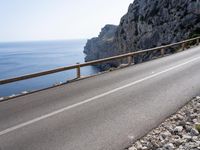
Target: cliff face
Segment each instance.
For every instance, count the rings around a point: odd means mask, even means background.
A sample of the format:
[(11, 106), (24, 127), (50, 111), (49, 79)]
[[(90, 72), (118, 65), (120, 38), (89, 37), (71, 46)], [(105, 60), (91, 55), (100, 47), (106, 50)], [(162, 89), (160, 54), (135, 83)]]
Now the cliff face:
[[(87, 41), (86, 45), (84, 48), (84, 52), (86, 55), (85, 60), (86, 62), (89, 61), (95, 60), (112, 56), (118, 54), (117, 48), (116, 46), (115, 37), (117, 29), (117, 26), (111, 25), (106, 25), (101, 31), (98, 37), (93, 38)], [(118, 65), (118, 64), (119, 63), (115, 62), (110, 63), (100, 64), (96, 66), (103, 70), (109, 69), (110, 67), (114, 67)]]
[(93, 38), (87, 41), (86, 45), (84, 49), (84, 53), (88, 54), (87, 55), (85, 59), (87, 61), (89, 61), (106, 57), (111, 56), (112, 56), (113, 53), (115, 53), (115, 51), (112, 51), (115, 49), (114, 44), (115, 35), (117, 30), (117, 26), (111, 25), (106, 25), (101, 31), (98, 37)]
[[(136, 0), (129, 6), (128, 13), (124, 16), (123, 16), (118, 27), (111, 26), (108, 30), (103, 30), (99, 37), (88, 41), (84, 52), (87, 54), (86, 61), (107, 57), (123, 53), (136, 51), (142, 49), (150, 48), (179, 41), (190, 38), (196, 35), (200, 35), (200, 0)], [(135, 58), (135, 63), (141, 62), (149, 59), (157, 54), (148, 54)], [(112, 40), (104, 40), (110, 38), (103, 38), (107, 34), (112, 35)], [(91, 44), (93, 46), (87, 46)], [(102, 42), (95, 42), (100, 41)]]

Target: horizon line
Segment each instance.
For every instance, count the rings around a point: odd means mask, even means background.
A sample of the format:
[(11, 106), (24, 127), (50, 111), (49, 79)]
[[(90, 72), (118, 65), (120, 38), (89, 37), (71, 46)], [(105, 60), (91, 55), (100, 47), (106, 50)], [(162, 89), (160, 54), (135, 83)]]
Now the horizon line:
[(43, 42), (58, 41), (67, 41), (82, 40), (87, 40), (91, 38), (73, 38), (71, 39), (67, 38), (65, 39), (45, 39), (31, 40), (19, 40), (13, 41), (15, 40), (7, 41), (0, 41), (1, 45), (3, 43), (23, 43), (28, 42), (26, 43), (31, 42)]

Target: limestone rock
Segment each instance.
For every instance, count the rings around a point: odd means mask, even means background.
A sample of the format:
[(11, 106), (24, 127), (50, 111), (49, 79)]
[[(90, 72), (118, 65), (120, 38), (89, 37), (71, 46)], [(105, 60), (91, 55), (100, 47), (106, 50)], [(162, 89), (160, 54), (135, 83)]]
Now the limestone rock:
[[(176, 42), (196, 36), (200, 35), (200, 0), (134, 0), (134, 2), (130, 5), (127, 13), (121, 19), (119, 26), (107, 25), (100, 33), (99, 37), (88, 40), (84, 51), (87, 55), (85, 60), (88, 61), (103, 58), (120, 54), (124, 53), (137, 51), (141, 49), (145, 49), (163, 45), (171, 43)], [(134, 58), (134, 63), (138, 63), (149, 60), (161, 54), (157, 52), (153, 52), (151, 53), (145, 54)], [(177, 49), (167, 49), (167, 53), (173, 53)], [(120, 65), (110, 61), (109, 65)], [(108, 67), (103, 64), (102, 68)]]
[(190, 132), (192, 136), (198, 136), (199, 134), (199, 132), (195, 129), (192, 128)]
[[(99, 59), (113, 56), (117, 54), (116, 47), (114, 42), (115, 34), (117, 27), (118, 26), (110, 25), (106, 25), (101, 31), (98, 37), (93, 38), (87, 41), (86, 45), (84, 48), (84, 52), (86, 55), (85, 60), (86, 62), (94, 60), (98, 60)], [(112, 63), (108, 63), (99, 65), (97, 66), (103, 70), (106, 70), (113, 66), (118, 66), (118, 64), (114, 64), (112, 61)]]
[(179, 133), (182, 132), (183, 128), (182, 126), (177, 126), (174, 130), (175, 133)]

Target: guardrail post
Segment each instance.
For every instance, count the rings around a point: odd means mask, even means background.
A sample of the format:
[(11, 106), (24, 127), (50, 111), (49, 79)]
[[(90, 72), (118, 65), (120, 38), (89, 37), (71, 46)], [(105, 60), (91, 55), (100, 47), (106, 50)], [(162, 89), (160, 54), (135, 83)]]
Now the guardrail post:
[(132, 56), (128, 56), (128, 65), (130, 66), (132, 64), (133, 58)]
[(185, 48), (185, 43), (182, 43), (182, 49), (184, 52)]
[(165, 49), (163, 47), (161, 50), (161, 54), (163, 57), (165, 53)]
[(200, 41), (199, 37), (197, 40), (197, 45), (199, 45)]
[(77, 78), (81, 78), (81, 70), (80, 63), (77, 63), (77, 65), (78, 65), (76, 70), (77, 72)]

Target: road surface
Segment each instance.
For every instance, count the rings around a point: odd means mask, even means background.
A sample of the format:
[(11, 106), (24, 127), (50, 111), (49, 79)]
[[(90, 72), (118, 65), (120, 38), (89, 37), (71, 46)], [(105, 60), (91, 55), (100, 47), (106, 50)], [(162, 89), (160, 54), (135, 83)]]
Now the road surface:
[(17, 98), (8, 101), (0, 102), (0, 150), (121, 150), (129, 146), (134, 140), (143, 135), (163, 121), (167, 117), (175, 112), (189, 100), (193, 97), (200, 94), (200, 46), (186, 51), (162, 58), (122, 69), (72, 83), (58, 87)]

